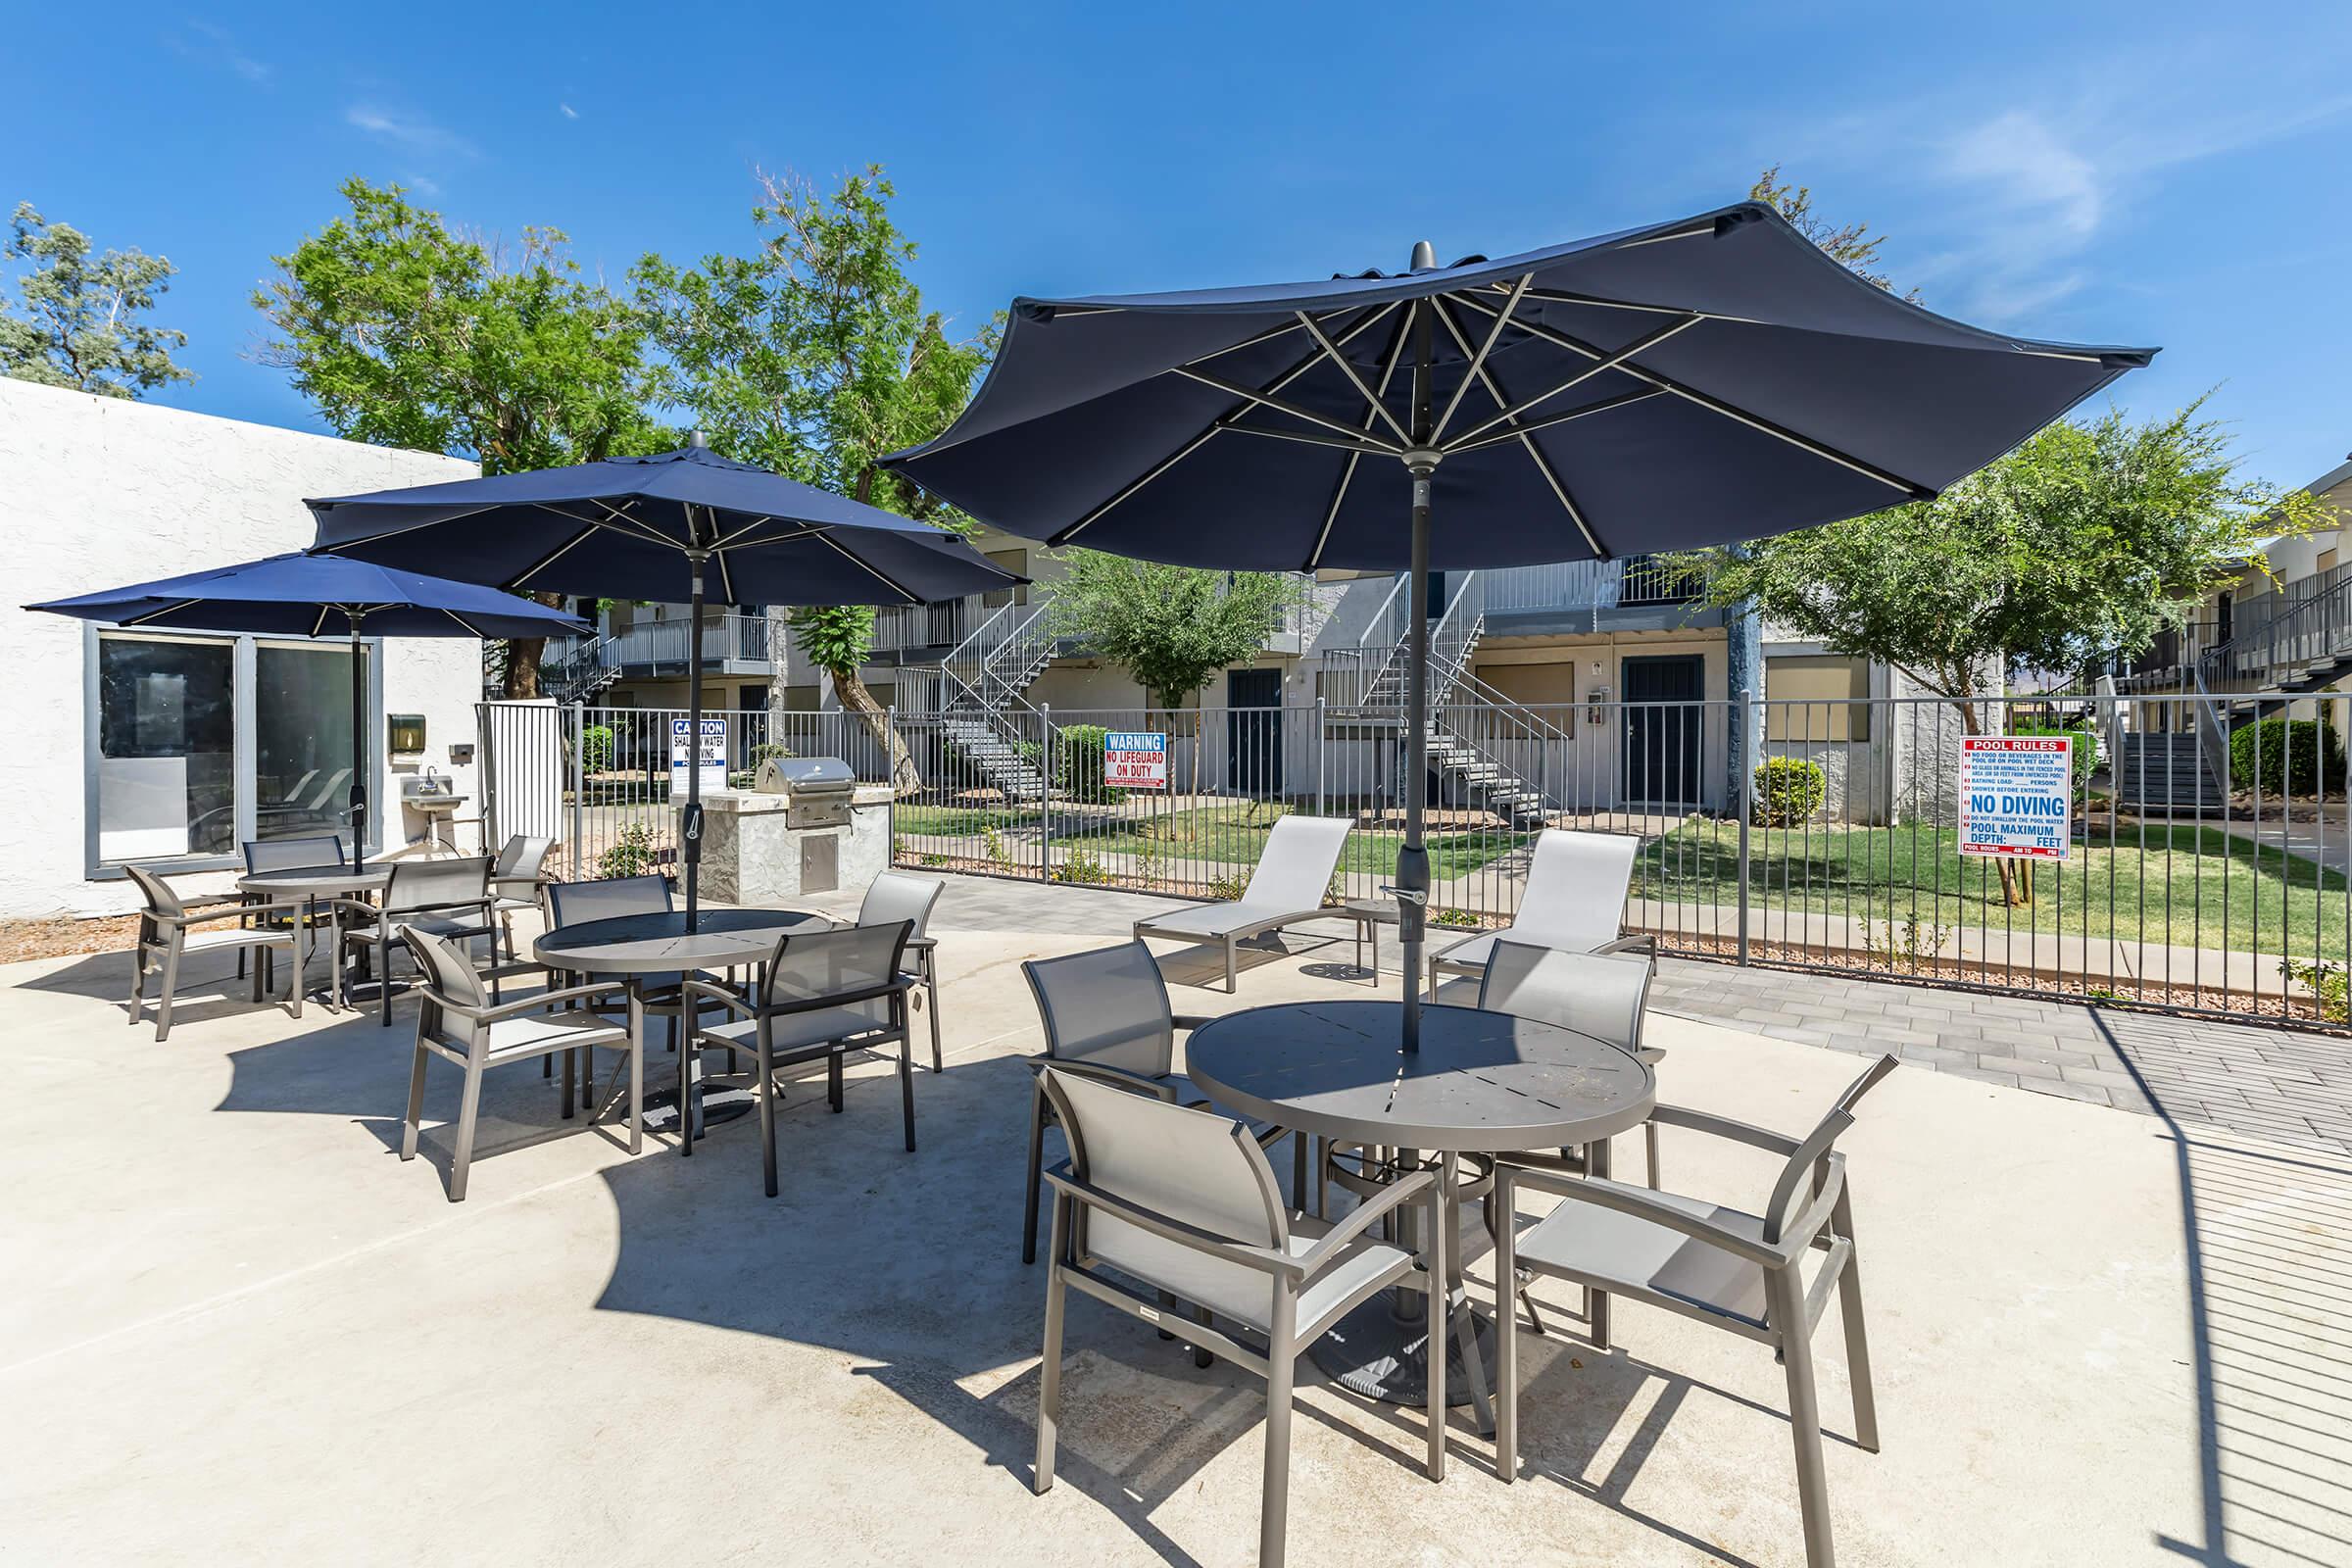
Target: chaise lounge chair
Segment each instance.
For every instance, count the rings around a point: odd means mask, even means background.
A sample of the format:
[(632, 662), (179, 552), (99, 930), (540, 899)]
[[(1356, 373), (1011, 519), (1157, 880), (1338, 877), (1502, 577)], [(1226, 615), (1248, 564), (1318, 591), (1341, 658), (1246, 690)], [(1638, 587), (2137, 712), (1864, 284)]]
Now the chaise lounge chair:
[(1236, 992), (1236, 945), (1238, 941), (1326, 914), (1321, 903), (1338, 865), (1340, 852), (1351, 824), (1344, 819), (1286, 815), (1276, 822), (1262, 850), (1260, 859), (1239, 901), (1205, 905), (1137, 921), (1132, 934), (1138, 941), (1152, 936), (1198, 945), (1223, 945), (1225, 990)]
[(1432, 987), (1445, 975), (1483, 976), (1498, 941), (1575, 953), (1631, 953), (1654, 958), (1654, 941), (1648, 936), (1620, 937), (1621, 917), (1629, 894), (1632, 868), (1641, 841), (1634, 836), (1549, 828), (1538, 835), (1519, 910), (1508, 927), (1469, 938), (1435, 955), (1430, 963)]

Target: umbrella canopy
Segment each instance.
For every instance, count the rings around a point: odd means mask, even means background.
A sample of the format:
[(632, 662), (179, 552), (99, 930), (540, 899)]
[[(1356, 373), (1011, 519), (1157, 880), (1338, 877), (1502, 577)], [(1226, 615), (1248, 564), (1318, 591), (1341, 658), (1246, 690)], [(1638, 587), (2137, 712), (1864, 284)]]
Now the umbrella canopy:
[(1854, 276), (1762, 204), (1747, 204), (1493, 261), (1474, 257), (1442, 269), (1424, 244), (1405, 274), (1365, 273), (1310, 283), (1015, 302), (1005, 339), (979, 396), (942, 437), (885, 460), (930, 492), (1013, 534), (1180, 564), (1230, 568), (1410, 570), (1406, 833), (1397, 867), (1405, 962), (1404, 1049), (1417, 1046), (1425, 907), (1426, 698), (1429, 571), (1596, 559), (1756, 538), (1926, 498), (1998, 455), (2156, 351), (2042, 342), (1983, 330), (1929, 313)]
[(587, 626), (563, 611), (473, 584), (325, 555), (290, 554), (24, 607), (89, 620), (141, 627), (310, 637), (347, 634), (351, 640), (354, 759), (349, 796), (355, 864), (364, 863), (367, 808), (365, 689), (359, 643), (364, 631), (392, 636), (499, 638), (541, 636)]
[[(646, 598), (674, 583), (687, 588), (697, 646), (706, 600), (740, 605), (879, 605), (932, 603), (1017, 585), (1027, 579), (999, 567), (955, 534), (713, 454), (697, 434), (686, 447), (666, 453), (308, 502), (319, 525), (316, 549), (374, 562), (413, 564), (512, 590)], [(702, 828), (701, 767), (687, 769), (688, 797), (681, 821), (687, 930), (697, 927)], [(689, 736), (700, 737), (702, 670), (700, 658), (688, 661)]]

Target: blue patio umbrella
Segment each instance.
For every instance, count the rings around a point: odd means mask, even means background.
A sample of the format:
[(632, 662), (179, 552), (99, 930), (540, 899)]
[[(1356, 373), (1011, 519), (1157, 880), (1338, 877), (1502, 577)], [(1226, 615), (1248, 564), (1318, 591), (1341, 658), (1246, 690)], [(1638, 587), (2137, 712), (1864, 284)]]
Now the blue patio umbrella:
[(318, 637), (347, 632), (351, 642), (354, 764), (349, 794), (354, 864), (364, 863), (367, 804), (365, 688), (359, 643), (364, 631), (388, 636), (509, 638), (586, 629), (585, 624), (563, 611), (481, 586), (327, 555), (291, 554), (33, 605), (24, 608), (130, 627)]
[[(992, 591), (1027, 580), (996, 565), (956, 535), (712, 453), (697, 433), (686, 447), (665, 453), (309, 502), (319, 526), (316, 549), (369, 561), (417, 565), (506, 590), (657, 598), (684, 572), (697, 646), (706, 600), (736, 605), (924, 604)], [(697, 924), (702, 828), (700, 765), (688, 768), (688, 799), (681, 821), (688, 930)], [(701, 660), (689, 660), (689, 734), (700, 739)]]
[(942, 437), (884, 461), (930, 492), (1011, 534), (1217, 569), (1409, 569), (1407, 827), (1396, 869), (1406, 968), (1403, 1048), (1417, 1048), (1429, 867), (1425, 847), (1429, 572), (1597, 559), (1758, 538), (1935, 496), (2157, 351), (2034, 341), (1943, 318), (1866, 282), (1822, 253), (1767, 206), (1746, 204), (1492, 261), (1475, 256), (1440, 269), (1425, 242), (1404, 273), (1362, 272), (1318, 282), (1014, 302), (1004, 342), (978, 397)]

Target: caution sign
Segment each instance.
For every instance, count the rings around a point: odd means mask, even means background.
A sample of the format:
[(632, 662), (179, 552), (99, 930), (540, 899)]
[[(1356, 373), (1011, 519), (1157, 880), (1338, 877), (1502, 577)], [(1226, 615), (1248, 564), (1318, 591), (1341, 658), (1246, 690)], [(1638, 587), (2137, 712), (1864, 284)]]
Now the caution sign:
[(700, 791), (707, 793), (724, 791), (727, 787), (727, 721), (721, 717), (701, 719), (700, 746), (690, 746), (690, 720), (679, 716), (670, 720), (670, 770), (672, 799), (684, 801), (688, 792), (689, 751), (699, 754)]
[(2072, 738), (2032, 736), (1992, 737), (1963, 736), (1959, 782), (1959, 853), (1964, 856), (2067, 858), (2071, 842)]
[(1166, 735), (1158, 732), (1108, 732), (1104, 739), (1104, 780), (1108, 786), (1137, 790), (1165, 790), (1167, 786)]

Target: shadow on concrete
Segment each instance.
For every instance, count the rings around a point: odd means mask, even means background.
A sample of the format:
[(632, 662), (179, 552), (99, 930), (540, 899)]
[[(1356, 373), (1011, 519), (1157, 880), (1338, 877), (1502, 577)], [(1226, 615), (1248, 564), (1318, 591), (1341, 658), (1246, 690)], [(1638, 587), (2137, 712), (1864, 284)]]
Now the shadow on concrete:
[[(2352, 1561), (2352, 1161), (2320, 1150), (2306, 1153), (2243, 1147), (2224, 1133), (2183, 1127), (2143, 1078), (2142, 1087), (2174, 1147), (2184, 1239), (2196, 1400), (2202, 1541), (2156, 1535), (2160, 1546), (2195, 1562), (2226, 1568), (2254, 1564), (2332, 1564)], [(2139, 1070), (2101, 1019), (2100, 1026), (2136, 1079)]]

